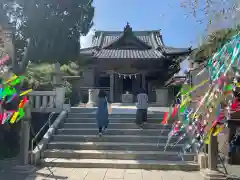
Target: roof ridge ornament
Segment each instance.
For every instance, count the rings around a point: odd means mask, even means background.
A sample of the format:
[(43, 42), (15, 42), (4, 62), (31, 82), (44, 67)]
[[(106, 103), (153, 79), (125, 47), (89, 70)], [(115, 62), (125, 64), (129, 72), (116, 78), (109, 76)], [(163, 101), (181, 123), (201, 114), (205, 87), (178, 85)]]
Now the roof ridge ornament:
[(124, 34), (132, 33), (132, 28), (129, 23), (128, 21), (127, 24), (124, 28)]

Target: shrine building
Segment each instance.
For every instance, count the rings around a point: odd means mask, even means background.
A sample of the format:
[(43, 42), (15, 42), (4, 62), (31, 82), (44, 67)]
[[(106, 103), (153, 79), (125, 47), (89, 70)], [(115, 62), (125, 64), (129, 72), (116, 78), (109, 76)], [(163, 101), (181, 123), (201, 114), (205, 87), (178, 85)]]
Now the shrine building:
[(180, 71), (180, 63), (192, 52), (191, 48), (180, 48), (170, 47), (164, 44), (162, 35), (159, 30), (141, 31), (133, 31), (128, 22), (123, 31), (96, 31), (92, 43), (91, 47), (82, 49), (80, 51), (80, 59), (87, 61), (87, 68), (85, 68), (83, 72), (83, 78), (81, 82), (81, 88), (89, 89), (89, 102), (95, 101), (97, 91), (100, 89), (105, 89), (108, 93), (110, 101), (118, 103), (132, 103), (136, 101), (136, 96), (140, 88), (144, 88), (148, 94), (150, 102), (155, 102), (162, 106), (168, 106), (173, 97), (172, 88), (165, 86), (166, 82)]

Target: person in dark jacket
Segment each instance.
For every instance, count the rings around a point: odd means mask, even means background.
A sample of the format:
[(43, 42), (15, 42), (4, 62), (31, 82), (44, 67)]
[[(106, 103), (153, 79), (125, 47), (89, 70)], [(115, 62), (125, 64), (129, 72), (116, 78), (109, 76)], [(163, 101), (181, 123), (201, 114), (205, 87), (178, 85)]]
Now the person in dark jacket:
[(97, 123), (99, 131), (99, 136), (102, 136), (103, 133), (106, 132), (108, 125), (109, 121), (108, 116), (108, 105), (106, 93), (104, 90), (100, 90), (98, 96), (98, 105), (96, 117), (97, 121)]

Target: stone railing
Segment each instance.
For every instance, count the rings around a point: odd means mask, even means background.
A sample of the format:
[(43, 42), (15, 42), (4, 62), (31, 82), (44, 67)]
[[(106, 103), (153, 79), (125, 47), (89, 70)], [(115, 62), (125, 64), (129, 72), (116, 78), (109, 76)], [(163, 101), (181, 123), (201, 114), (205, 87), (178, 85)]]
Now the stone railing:
[(57, 88), (53, 91), (33, 91), (27, 94), (28, 99), (29, 99), (32, 112), (61, 112), (63, 108), (65, 97), (65, 88), (60, 87), (62, 88)]

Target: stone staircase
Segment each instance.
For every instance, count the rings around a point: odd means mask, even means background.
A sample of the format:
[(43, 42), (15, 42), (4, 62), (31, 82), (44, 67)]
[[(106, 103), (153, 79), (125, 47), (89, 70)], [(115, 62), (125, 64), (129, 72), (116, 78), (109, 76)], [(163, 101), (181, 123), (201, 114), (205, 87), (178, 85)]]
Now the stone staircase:
[[(52, 140), (48, 143), (47, 148), (42, 155), (42, 163), (49, 166), (93, 168), (122, 168), (126, 169), (130, 168), (135, 169), (139, 168), (144, 169), (164, 169), (169, 170), (171, 169), (192, 171), (199, 170), (199, 166), (193, 162), (195, 154), (189, 154), (181, 155), (179, 154), (184, 144), (177, 144), (176, 146), (170, 147), (164, 153), (164, 148), (166, 144), (168, 134), (171, 128), (171, 125), (166, 125), (161, 135), (162, 126), (160, 123), (162, 114), (148, 114), (148, 122), (142, 131), (134, 124), (135, 114), (114, 114), (110, 115), (110, 122), (108, 130), (102, 137), (98, 137), (97, 127), (94, 113), (90, 113), (80, 108), (73, 108), (64, 122), (53, 136)], [(173, 142), (177, 140), (173, 138)], [(159, 140), (159, 147), (157, 145)]]

